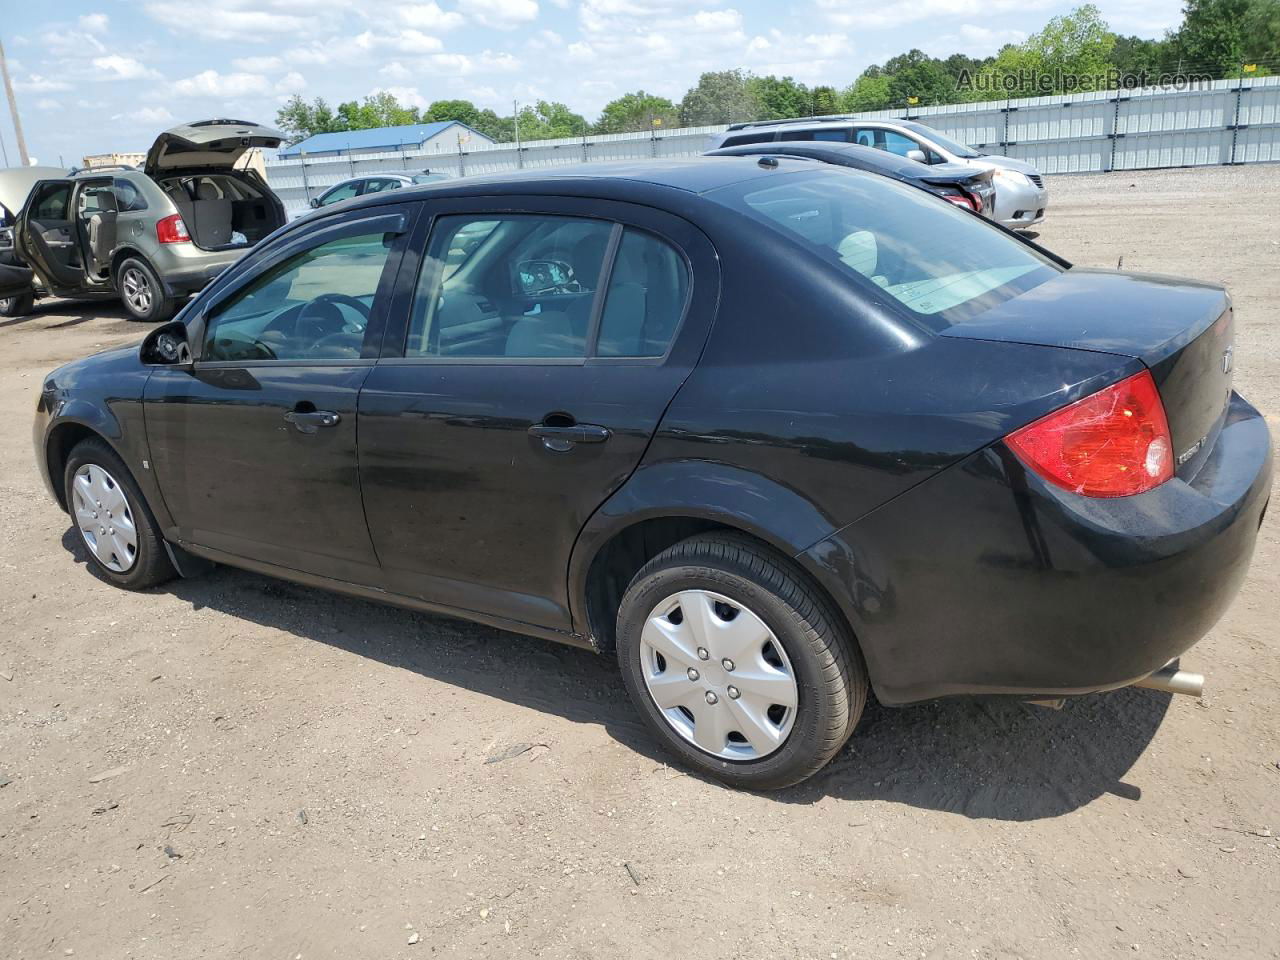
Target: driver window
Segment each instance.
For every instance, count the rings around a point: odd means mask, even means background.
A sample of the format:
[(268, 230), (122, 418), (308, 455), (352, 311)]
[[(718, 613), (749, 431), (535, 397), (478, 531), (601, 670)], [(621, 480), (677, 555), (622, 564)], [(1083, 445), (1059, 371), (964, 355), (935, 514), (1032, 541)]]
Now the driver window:
[(499, 217), (448, 216), (439, 218), (433, 227), (413, 309), (406, 351), (407, 357), (585, 358), (590, 323), (613, 225), (599, 220), (557, 216), (511, 215)]
[(209, 361), (359, 359), (364, 333), (396, 234), (378, 234), (347, 236), (320, 245), (276, 265), (240, 291), (210, 319), (201, 360)]

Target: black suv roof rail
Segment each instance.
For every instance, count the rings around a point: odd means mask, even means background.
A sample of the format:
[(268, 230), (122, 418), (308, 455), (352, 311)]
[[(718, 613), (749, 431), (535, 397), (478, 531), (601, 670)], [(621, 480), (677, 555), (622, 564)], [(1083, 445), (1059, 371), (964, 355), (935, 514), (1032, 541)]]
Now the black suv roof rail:
[[(856, 115), (838, 114), (834, 115), (826, 115), (734, 123), (728, 126), (729, 131), (758, 127), (775, 126), (796, 123), (833, 122), (866, 120)], [(887, 122), (900, 122), (901, 118), (888, 118)], [(884, 119), (866, 121), (869, 122), (886, 122)]]

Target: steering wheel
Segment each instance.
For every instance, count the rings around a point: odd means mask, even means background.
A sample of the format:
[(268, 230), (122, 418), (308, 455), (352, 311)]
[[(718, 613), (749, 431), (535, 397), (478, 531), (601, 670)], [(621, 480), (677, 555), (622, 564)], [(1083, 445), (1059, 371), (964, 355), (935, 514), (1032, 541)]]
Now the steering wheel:
[[(305, 316), (311, 307), (321, 305), (335, 305), (340, 304), (351, 307), (359, 313), (363, 319), (364, 323), (360, 324), (359, 329), (350, 332), (362, 332), (371, 315), (371, 306), (356, 298), (348, 295), (337, 293), (325, 293), (316, 297), (304, 307), (299, 317)], [(344, 328), (346, 324), (344, 316), (343, 321)], [(340, 311), (336, 312), (341, 315)]]

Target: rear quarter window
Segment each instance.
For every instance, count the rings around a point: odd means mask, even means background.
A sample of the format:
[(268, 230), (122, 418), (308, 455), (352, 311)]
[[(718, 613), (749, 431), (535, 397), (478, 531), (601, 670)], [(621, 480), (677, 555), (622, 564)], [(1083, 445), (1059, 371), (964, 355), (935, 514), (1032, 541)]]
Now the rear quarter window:
[(762, 189), (756, 181), (727, 188), (709, 195), (797, 242), (841, 270), (870, 295), (884, 293), (927, 328), (938, 330), (974, 317), (1054, 277), (1063, 269), (1031, 248), (975, 216), (921, 190), (874, 175), (858, 173), (835, 174), (786, 174)]

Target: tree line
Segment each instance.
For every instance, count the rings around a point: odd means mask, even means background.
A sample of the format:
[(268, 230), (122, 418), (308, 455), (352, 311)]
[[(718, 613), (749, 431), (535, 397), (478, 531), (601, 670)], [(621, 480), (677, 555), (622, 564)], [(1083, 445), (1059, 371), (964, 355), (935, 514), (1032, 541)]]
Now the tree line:
[(743, 70), (705, 72), (678, 102), (638, 89), (608, 103), (593, 123), (561, 102), (538, 101), (506, 116), (463, 99), (437, 100), (424, 109), (406, 106), (386, 92), (330, 107), (322, 97), (309, 102), (296, 94), (277, 112), (277, 123), (294, 143), (314, 134), (446, 120), (459, 121), (498, 142), (525, 141), (729, 123), (1067, 93), (1148, 83), (1266, 75), (1280, 70), (1280, 0), (1185, 0), (1181, 25), (1158, 40), (1115, 34), (1092, 3), (1055, 18), (1022, 43), (1006, 45), (990, 58), (972, 58), (959, 53), (939, 59), (914, 49), (868, 68), (845, 87), (804, 84), (788, 76), (758, 76)]

